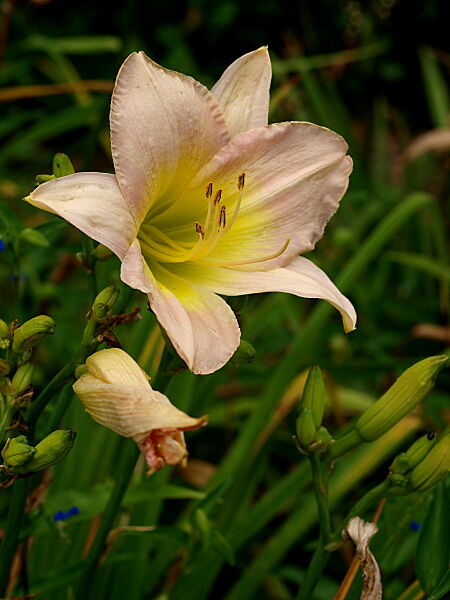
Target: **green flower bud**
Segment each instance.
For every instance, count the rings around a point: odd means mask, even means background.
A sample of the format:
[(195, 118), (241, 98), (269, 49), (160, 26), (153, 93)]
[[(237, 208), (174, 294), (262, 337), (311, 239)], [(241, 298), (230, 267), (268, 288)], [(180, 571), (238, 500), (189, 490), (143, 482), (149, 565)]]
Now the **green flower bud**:
[(432, 448), (436, 441), (436, 437), (433, 432), (429, 432), (420, 438), (407, 450), (406, 455), (410, 469), (412, 469), (420, 463), (425, 457)]
[(35, 180), (37, 185), (39, 185), (55, 179), (55, 177), (54, 175), (42, 174), (37, 174)]
[(21, 231), (19, 235), (19, 239), (25, 241), (30, 244), (34, 246), (41, 247), (49, 247), (50, 244), (46, 237), (39, 231), (35, 229), (30, 228), (26, 228)]
[(297, 420), (296, 427), (297, 436), (300, 444), (303, 448), (308, 448), (309, 445), (315, 441), (317, 432), (315, 427), (313, 414), (311, 408), (307, 407), (303, 407)]
[(114, 253), (108, 248), (102, 244), (98, 244), (95, 248), (93, 252), (94, 255), (97, 260), (101, 261), (105, 261), (114, 256)]
[(363, 440), (372, 441), (379, 438), (416, 407), (433, 387), (437, 374), (447, 361), (448, 356), (433, 356), (417, 363), (405, 371), (381, 398), (372, 405), (360, 416), (355, 425), (357, 431)]
[(406, 453), (402, 453), (396, 457), (392, 463), (390, 467), (390, 472), (394, 474), (403, 474), (407, 473), (410, 469), (409, 462)]
[(254, 359), (256, 355), (256, 352), (254, 348), (250, 343), (245, 340), (241, 339), (240, 343), (237, 349), (231, 359), (231, 362), (236, 365), (251, 363)]
[(450, 431), (447, 431), (433, 446), (422, 461), (411, 471), (411, 484), (415, 491), (424, 491), (430, 488), (446, 477), (450, 469)]
[(9, 469), (12, 472), (22, 474), (36, 472), (50, 467), (58, 463), (65, 458), (73, 446), (77, 432), (71, 429), (65, 430), (56, 430), (43, 439), (35, 448), (35, 453), (25, 465)]
[(40, 315), (29, 320), (14, 331), (14, 334), (12, 348), (15, 353), (22, 353), (32, 348), (38, 344), (43, 337), (53, 334), (55, 329), (56, 324), (52, 318), (46, 315)]
[(75, 170), (69, 158), (66, 154), (62, 153), (57, 153), (53, 160), (53, 173), (56, 178), (61, 177), (75, 173)]
[(9, 332), (9, 328), (7, 324), (2, 320), (0, 318), (0, 338), (3, 338), (7, 336)]
[(27, 363), (18, 368), (12, 379), (12, 383), (15, 395), (19, 395), (22, 393), (30, 386), (35, 367), (32, 363)]
[(9, 470), (12, 467), (20, 467), (27, 463), (32, 457), (35, 452), (35, 448), (29, 445), (27, 439), (24, 435), (22, 435), (15, 438), (8, 438), (8, 439), (1, 453), (6, 466)]
[(302, 397), (302, 406), (311, 409), (315, 426), (317, 429), (321, 426), (327, 399), (327, 395), (323, 378), (320, 367), (315, 366), (310, 369)]
[(104, 289), (98, 294), (93, 303), (92, 312), (94, 319), (102, 319), (106, 317), (110, 312), (114, 306), (120, 293), (119, 289), (114, 286), (109, 286)]
[(0, 376), (4, 376), (8, 374), (10, 370), (10, 365), (6, 360), (2, 359), (0, 359)]

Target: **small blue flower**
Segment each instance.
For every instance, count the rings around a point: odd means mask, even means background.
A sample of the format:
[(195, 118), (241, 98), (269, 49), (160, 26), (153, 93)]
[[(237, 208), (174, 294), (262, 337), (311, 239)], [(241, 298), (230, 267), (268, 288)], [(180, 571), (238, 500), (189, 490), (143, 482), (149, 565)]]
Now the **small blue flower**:
[(56, 512), (53, 518), (54, 522), (58, 522), (67, 520), (69, 518), (80, 514), (80, 511), (78, 507), (74, 506), (72, 506), (67, 512), (61, 511), (61, 510)]
[(5, 242), (0, 238), (0, 252), (4, 251), (5, 250), (6, 246)]
[(80, 514), (80, 511), (78, 507), (74, 506), (72, 506), (66, 514), (66, 518), (71, 518), (69, 517), (75, 516)]
[(54, 522), (63, 521), (65, 520), (66, 516), (64, 512), (62, 511), (57, 511), (54, 516), (53, 518)]
[(412, 521), (411, 521), (409, 525), (410, 525), (410, 529), (413, 531), (419, 531), (421, 528), (421, 524), (418, 522), (414, 520)]

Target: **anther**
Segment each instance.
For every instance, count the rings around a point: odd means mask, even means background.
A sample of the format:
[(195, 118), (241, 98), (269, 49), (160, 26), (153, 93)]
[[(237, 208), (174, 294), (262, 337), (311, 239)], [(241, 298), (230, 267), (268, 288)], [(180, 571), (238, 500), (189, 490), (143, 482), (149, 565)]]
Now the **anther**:
[(240, 191), (244, 186), (245, 182), (245, 173), (243, 173), (238, 176), (238, 182), (237, 186)]
[(218, 223), (220, 227), (225, 228), (226, 224), (226, 207), (224, 206), (222, 206), (220, 210), (219, 219), (219, 223)]
[(216, 205), (220, 202), (222, 194), (222, 190), (220, 189), (216, 192), (213, 203)]
[(204, 232), (200, 223), (196, 222), (195, 225), (195, 227), (196, 233), (200, 235), (203, 240), (204, 236)]
[(206, 187), (206, 198), (211, 198), (213, 190), (213, 185), (211, 181)]

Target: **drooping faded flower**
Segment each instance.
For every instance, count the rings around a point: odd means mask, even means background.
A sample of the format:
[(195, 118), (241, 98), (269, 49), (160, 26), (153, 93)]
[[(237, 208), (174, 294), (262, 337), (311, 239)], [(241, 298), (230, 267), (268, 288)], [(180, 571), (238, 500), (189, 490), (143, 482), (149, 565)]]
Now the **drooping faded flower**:
[(341, 312), (346, 332), (354, 329), (356, 318), (354, 308), (320, 269), (299, 254), (313, 249), (347, 188), (352, 165), (344, 139), (327, 129), (306, 122), (289, 122), (267, 125), (271, 68), (267, 48), (261, 48), (234, 61), (210, 91), (190, 77), (160, 67), (141, 52), (129, 55), (119, 71), (111, 103), (111, 139), (115, 173), (77, 173), (40, 185), (27, 199), (31, 204), (57, 214), (115, 252), (122, 261), (121, 278), (127, 284), (148, 294), (150, 305), (181, 357), (195, 373), (211, 373), (226, 363), (239, 344), (240, 332), (234, 313), (219, 294), (230, 296), (278, 290), (304, 297), (325, 299)]
[(86, 410), (94, 420), (121, 435), (133, 439), (145, 456), (150, 472), (158, 471), (165, 465), (186, 464), (187, 452), (183, 431), (196, 429), (206, 424), (206, 417), (192, 418), (174, 406), (165, 395), (152, 389), (145, 374), (134, 360), (123, 350), (116, 348), (102, 349), (86, 359), (87, 371), (74, 383), (73, 388)]

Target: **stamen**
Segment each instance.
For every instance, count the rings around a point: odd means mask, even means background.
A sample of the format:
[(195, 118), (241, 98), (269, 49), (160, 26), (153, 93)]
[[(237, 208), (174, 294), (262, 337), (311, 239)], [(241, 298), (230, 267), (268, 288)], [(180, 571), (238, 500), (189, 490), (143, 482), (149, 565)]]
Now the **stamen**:
[(213, 190), (213, 184), (211, 181), (206, 187), (206, 198), (211, 198)]
[(216, 205), (220, 202), (222, 194), (222, 190), (220, 189), (216, 192), (213, 203)]
[(222, 229), (225, 229), (226, 221), (226, 207), (224, 206), (222, 206), (220, 210), (220, 212), (218, 224)]
[(204, 239), (204, 232), (200, 223), (196, 222), (195, 225), (195, 229), (197, 234), (199, 234), (200, 238), (203, 239)]
[(243, 173), (238, 176), (238, 182), (237, 186), (240, 191), (244, 186), (245, 182), (245, 173)]
[(284, 253), (288, 246), (290, 242), (290, 238), (288, 238), (281, 248), (276, 252), (274, 254), (257, 259), (253, 259), (241, 261), (237, 261), (225, 263), (217, 263), (214, 261), (209, 262), (203, 261), (198, 261), (198, 264), (207, 265), (213, 265), (219, 267), (231, 267), (250, 264), (263, 262), (271, 260), (279, 256)]
[(235, 222), (241, 205), (243, 194), (243, 190), (245, 182), (245, 173), (241, 173), (238, 178), (238, 182), (237, 186), (240, 191), (238, 200), (235, 207), (232, 217), (224, 233), (228, 232), (231, 229)]

